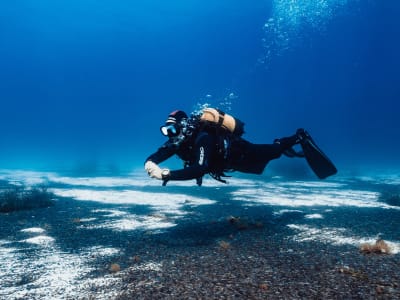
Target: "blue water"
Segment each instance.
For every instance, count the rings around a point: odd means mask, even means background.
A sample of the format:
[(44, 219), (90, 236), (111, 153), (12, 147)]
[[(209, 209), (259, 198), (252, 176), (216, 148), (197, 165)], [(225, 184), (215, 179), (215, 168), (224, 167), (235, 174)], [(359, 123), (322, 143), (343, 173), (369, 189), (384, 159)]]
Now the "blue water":
[(117, 171), (141, 167), (145, 158), (165, 141), (158, 130), (169, 112), (178, 108), (191, 112), (197, 103), (210, 103), (226, 109), (246, 123), (246, 138), (254, 142), (267, 143), (275, 138), (291, 134), (299, 127), (306, 127), (341, 170), (357, 171), (361, 169), (399, 169), (400, 138), (398, 117), (400, 110), (400, 62), (399, 21), (400, 5), (397, 1), (324, 0), (320, 1), (258, 0), (246, 1), (230, 0), (208, 1), (116, 1), (104, 0), (34, 1), (22, 0), (0, 2), (0, 91), (1, 111), (0, 168), (91, 170), (102, 167)]

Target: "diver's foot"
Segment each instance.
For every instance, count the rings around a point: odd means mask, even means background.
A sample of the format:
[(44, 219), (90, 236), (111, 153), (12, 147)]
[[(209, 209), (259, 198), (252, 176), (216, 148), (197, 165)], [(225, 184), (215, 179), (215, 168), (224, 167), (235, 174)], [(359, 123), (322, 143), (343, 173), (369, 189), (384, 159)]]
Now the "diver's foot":
[(286, 150), (282, 153), (286, 156), (290, 158), (299, 157), (304, 157), (304, 155), (303, 151), (297, 151), (292, 148), (290, 148)]
[(297, 143), (301, 143), (304, 140), (309, 137), (309, 136), (308, 132), (304, 129), (302, 128), (298, 128), (300, 129), (297, 129), (296, 133), (297, 139)]

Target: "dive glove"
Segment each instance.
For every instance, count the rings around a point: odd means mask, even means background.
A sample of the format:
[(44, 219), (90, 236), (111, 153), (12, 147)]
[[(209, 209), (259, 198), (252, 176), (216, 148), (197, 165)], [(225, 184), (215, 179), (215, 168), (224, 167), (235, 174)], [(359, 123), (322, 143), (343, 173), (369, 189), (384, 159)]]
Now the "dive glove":
[(161, 169), (158, 165), (151, 161), (147, 161), (145, 164), (145, 169), (149, 176), (160, 180), (165, 180), (167, 176), (168, 178), (170, 173), (169, 169)]

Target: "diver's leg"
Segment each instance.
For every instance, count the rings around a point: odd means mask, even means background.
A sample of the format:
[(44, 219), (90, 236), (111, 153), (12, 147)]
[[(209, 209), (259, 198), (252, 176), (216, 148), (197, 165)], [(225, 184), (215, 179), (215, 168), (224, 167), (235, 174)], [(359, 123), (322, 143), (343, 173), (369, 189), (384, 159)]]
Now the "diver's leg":
[(283, 150), (282, 153), (286, 156), (291, 158), (296, 157), (304, 157), (304, 155), (303, 151), (298, 151), (294, 150), (293, 146), (300, 143), (303, 139), (307, 138), (308, 134), (303, 128), (297, 130), (296, 134), (290, 137), (286, 138), (277, 139), (273, 142), (281, 145)]
[(238, 159), (233, 162), (232, 166), (235, 170), (246, 173), (262, 174), (265, 168), (269, 161), (275, 159), (279, 158), (282, 154), (282, 146), (276, 143), (272, 144), (257, 144), (247, 143), (246, 147), (242, 148), (242, 155)]
[(237, 151), (238, 154), (240, 151), (240, 155), (234, 155), (235, 159), (231, 162), (232, 164), (232, 168), (236, 170), (241, 172), (248, 173), (261, 174), (264, 170), (269, 161), (279, 158), (283, 154), (301, 141), (297, 133), (295, 135), (275, 140), (273, 144), (254, 144), (244, 140), (241, 140), (240, 147), (236, 148), (241, 150)]
[(278, 149), (280, 150), (281, 154), (285, 151), (292, 148), (292, 147), (300, 142), (299, 136), (296, 133), (295, 135), (274, 140), (274, 145), (278, 145)]

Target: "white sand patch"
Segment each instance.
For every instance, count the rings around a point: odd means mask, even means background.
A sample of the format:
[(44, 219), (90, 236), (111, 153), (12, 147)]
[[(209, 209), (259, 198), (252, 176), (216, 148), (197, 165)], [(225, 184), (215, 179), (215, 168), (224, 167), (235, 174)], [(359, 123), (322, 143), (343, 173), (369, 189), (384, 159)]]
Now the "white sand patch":
[(359, 190), (323, 188), (305, 188), (293, 184), (293, 188), (285, 187), (278, 183), (275, 187), (266, 186), (265, 188), (245, 189), (239, 189), (233, 193), (233, 200), (247, 201), (253, 204), (266, 204), (276, 206), (301, 207), (320, 206), (327, 206), (336, 207), (343, 206), (366, 207), (400, 209), (399, 207), (388, 205), (378, 201), (379, 193), (375, 192)]
[(51, 189), (52, 192), (59, 196), (66, 197), (70, 197), (78, 200), (95, 201), (103, 203), (121, 204), (144, 205), (153, 207), (154, 209), (163, 211), (165, 210), (180, 211), (184, 205), (198, 206), (199, 205), (209, 205), (215, 203), (215, 201), (203, 198), (199, 198), (191, 195), (167, 193), (156, 193), (136, 191), (131, 190), (111, 191), (107, 190), (103, 191), (86, 189)]
[(90, 222), (100, 220), (97, 218), (88, 218), (84, 225), (79, 226), (79, 228), (84, 229), (109, 229), (118, 231), (145, 230), (149, 230), (164, 229), (176, 226), (177, 225), (170, 220), (179, 218), (181, 216), (175, 213), (174, 218), (168, 218), (163, 214), (145, 215), (141, 215), (131, 214), (127, 212), (119, 210), (113, 209), (97, 209), (91, 211), (94, 213), (99, 214), (103, 217), (109, 218), (111, 220), (104, 220), (99, 223), (97, 222), (93, 224)]
[(400, 183), (400, 170), (392, 171), (394, 172), (388, 173), (374, 173), (373, 175), (369, 176), (359, 176), (355, 177), (356, 180), (373, 183), (378, 183), (376, 182), (394, 185), (399, 185)]
[[(55, 174), (47, 174), (46, 179), (51, 183), (63, 184), (78, 187), (94, 187), (92, 188), (101, 187), (107, 188), (118, 187), (135, 187), (158, 186), (162, 185), (161, 181), (150, 178), (144, 171), (135, 172), (127, 176), (104, 176), (82, 177), (77, 177), (59, 176)], [(190, 180), (186, 181), (172, 181), (168, 183), (168, 185), (175, 186), (192, 186), (196, 185), (195, 180)], [(216, 187), (224, 185), (224, 184), (207, 177), (205, 177), (203, 181), (204, 185), (211, 187)]]
[(30, 228), (22, 229), (21, 232), (28, 233), (36, 233), (40, 234), (45, 232), (45, 230), (41, 228), (37, 227), (34, 227)]
[(41, 236), (38, 236), (23, 240), (20, 242), (24, 242), (38, 245), (46, 247), (53, 243), (55, 241), (54, 238), (47, 236), (43, 235), (39, 235)]
[(282, 215), (288, 213), (303, 213), (303, 211), (299, 210), (298, 210), (297, 210), (284, 209), (277, 211), (272, 214), (277, 215)]
[[(184, 213), (175, 213), (173, 218), (168, 218), (163, 214), (145, 215), (141, 215), (131, 214), (127, 212), (113, 209), (96, 209), (91, 212), (103, 215), (101, 216), (109, 218), (112, 220), (105, 220), (100, 223), (91, 224), (90, 218), (86, 220), (85, 224), (78, 227), (82, 229), (107, 229), (119, 231), (144, 230), (155, 230), (164, 229), (176, 226), (176, 223), (172, 222), (171, 220), (179, 218)], [(92, 218), (93, 222), (99, 219), (97, 218)], [(167, 211), (169, 213), (171, 212)]]
[(172, 227), (177, 225), (174, 223), (170, 222), (158, 217), (148, 216), (143, 216), (127, 214), (127, 215), (119, 219), (106, 221), (99, 224), (81, 226), (81, 228), (88, 229), (109, 229), (119, 231), (126, 231), (142, 229), (143, 230), (147, 230), (164, 229)]
[(5, 245), (10, 243), (10, 241), (6, 240), (0, 240), (0, 246)]
[(131, 269), (135, 270), (152, 271), (161, 271), (162, 269), (162, 265), (161, 263), (149, 262), (148, 263), (140, 264), (136, 266), (131, 267)]
[(86, 222), (91, 222), (97, 220), (96, 218), (83, 218), (79, 219), (79, 222), (85, 223)]
[(103, 256), (101, 257), (108, 256), (112, 256), (120, 253), (120, 249), (108, 247), (95, 246), (88, 249), (87, 252), (91, 254), (91, 256)]
[(34, 260), (29, 253), (25, 253), (23, 249), (9, 248), (0, 246), (0, 260), (8, 262), (5, 264), (0, 264), (0, 281), (2, 284), (0, 291), (0, 299), (67, 299), (112, 299), (122, 289), (119, 285), (121, 282), (120, 278), (111, 274), (98, 278), (90, 278), (89, 273), (94, 270), (88, 263), (96, 256), (106, 256), (113, 255), (119, 252), (119, 249), (109, 248), (95, 247), (80, 251), (79, 254), (66, 253), (61, 251), (52, 244), (49, 247), (36, 250)]
[(127, 212), (118, 210), (110, 209), (95, 209), (97, 210), (92, 210), (93, 213), (98, 213), (102, 215), (102, 216), (109, 217), (120, 217), (128, 214)]
[[(6, 240), (0, 240), (0, 257), (3, 255), (10, 254), (18, 250), (17, 248), (13, 247), (11, 247), (7, 246), (13, 242)], [(7, 264), (3, 264), (0, 264), (0, 275), (1, 273), (1, 269), (3, 268), (7, 268), (11, 267)], [(6, 260), (0, 260), (0, 261), (4, 262)], [(1, 276), (0, 278), (1, 279)], [(1, 280), (0, 281), (1, 283)]]
[[(155, 180), (148, 177), (145, 171), (132, 173), (131, 176), (104, 176), (82, 177), (77, 177), (61, 176), (54, 172), (44, 172), (20, 170), (8, 170), (0, 170), (0, 180), (4, 180), (17, 185), (23, 185), (28, 186), (44, 184), (50, 184), (54, 183), (59, 184), (64, 184), (74, 186), (101, 187), (120, 187), (133, 186), (137, 187), (161, 185), (161, 181)], [(189, 182), (180, 182), (184, 185), (189, 185)]]
[(94, 187), (114, 187), (141, 186), (145, 186), (146, 184), (142, 179), (138, 178), (116, 177), (76, 177), (54, 176), (49, 177), (49, 181), (56, 183), (59, 183), (73, 186)]
[(324, 188), (322, 189), (331, 188), (341, 188), (345, 186), (345, 184), (336, 182), (322, 181), (296, 181), (292, 182), (283, 182), (278, 184), (283, 185), (287, 187), (293, 187), (304, 188), (308, 190), (311, 188)]
[(394, 254), (398, 254), (400, 251), (400, 242), (385, 241), (388, 245), (391, 253)]
[(317, 214), (318, 213), (314, 214), (308, 214), (304, 216), (306, 219), (321, 219), (325, 218), (320, 214)]
[[(289, 224), (288, 227), (298, 232), (293, 238), (295, 240), (299, 242), (313, 241), (317, 241), (325, 243), (329, 243), (335, 245), (352, 245), (358, 247), (366, 243), (373, 244), (377, 241), (377, 237), (364, 237), (366, 238), (352, 236), (354, 237), (344, 236), (347, 231), (345, 228), (317, 228), (306, 225)], [(400, 242), (385, 241), (389, 246), (392, 254), (397, 254), (400, 249)]]

